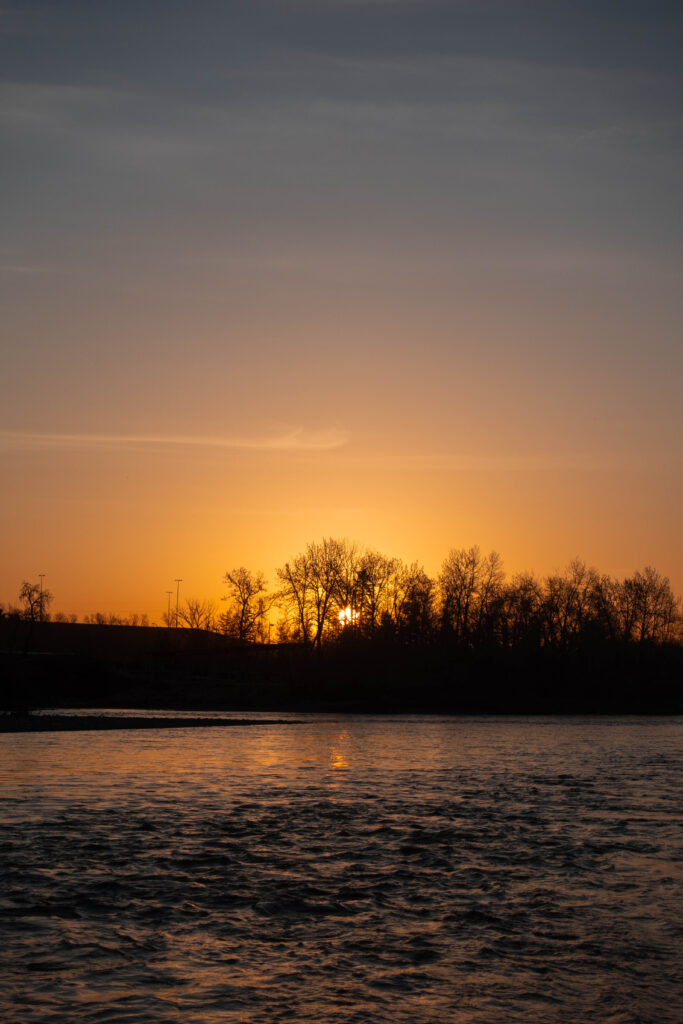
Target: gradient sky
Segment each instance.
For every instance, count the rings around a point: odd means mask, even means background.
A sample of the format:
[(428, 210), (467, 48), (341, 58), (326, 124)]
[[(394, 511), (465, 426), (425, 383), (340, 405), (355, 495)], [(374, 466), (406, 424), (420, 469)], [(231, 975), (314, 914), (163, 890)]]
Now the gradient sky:
[(242, 563), (268, 573), (321, 535), (345, 536), (437, 571), (449, 548), (473, 545), (501, 550), (508, 571), (561, 569), (575, 554), (617, 576), (652, 563), (683, 591), (682, 368), (683, 261), (681, 247), (683, 5), (679, 2), (574, 0), (144, 0), (4, 0), (0, 8), (1, 288), (0, 469), (2, 482), (0, 602), (15, 601), (21, 581), (44, 571), (58, 611), (162, 614), (174, 577), (182, 576), (184, 596), (220, 597), (224, 571)]

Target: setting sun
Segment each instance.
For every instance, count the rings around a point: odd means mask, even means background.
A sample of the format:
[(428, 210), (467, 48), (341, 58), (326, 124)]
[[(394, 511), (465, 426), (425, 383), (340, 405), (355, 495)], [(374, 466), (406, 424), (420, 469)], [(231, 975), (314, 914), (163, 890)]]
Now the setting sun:
[(348, 606), (341, 610), (338, 615), (338, 619), (342, 627), (346, 627), (350, 625), (355, 625), (358, 621), (359, 613)]

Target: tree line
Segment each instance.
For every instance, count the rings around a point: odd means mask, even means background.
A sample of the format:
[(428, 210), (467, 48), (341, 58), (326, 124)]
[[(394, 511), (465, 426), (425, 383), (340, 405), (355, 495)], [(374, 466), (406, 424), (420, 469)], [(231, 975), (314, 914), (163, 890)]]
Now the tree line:
[(539, 578), (528, 572), (506, 577), (501, 556), (494, 551), (484, 555), (477, 546), (449, 551), (436, 578), (430, 578), (422, 566), (363, 549), (345, 540), (322, 539), (276, 571), (281, 586), (275, 598), (282, 612), (280, 636), (316, 647), (350, 634), (365, 638), (381, 637), (408, 644), (443, 642), (467, 648), (530, 646), (569, 650), (589, 639), (662, 643), (681, 639), (681, 606), (668, 580), (650, 566), (621, 581), (600, 573), (576, 558), (565, 571)]
[[(539, 578), (528, 572), (507, 576), (498, 552), (482, 553), (477, 546), (451, 550), (434, 579), (417, 562), (409, 563), (362, 547), (345, 539), (325, 538), (308, 544), (305, 550), (276, 570), (277, 588), (269, 592), (264, 574), (240, 567), (227, 571), (222, 580), (226, 591), (219, 607), (214, 601), (190, 598), (161, 618), (167, 627), (211, 631), (245, 643), (291, 642), (315, 649), (352, 638), (408, 645), (448, 644), (465, 649), (542, 648), (570, 651), (595, 641), (658, 644), (683, 640), (681, 605), (667, 579), (651, 566), (620, 580), (601, 573), (576, 558), (564, 571)], [(52, 593), (26, 582), (22, 585), (20, 607), (9, 610), (33, 621), (48, 619)], [(99, 624), (149, 625), (145, 616), (125, 618), (98, 613), (83, 620)]]

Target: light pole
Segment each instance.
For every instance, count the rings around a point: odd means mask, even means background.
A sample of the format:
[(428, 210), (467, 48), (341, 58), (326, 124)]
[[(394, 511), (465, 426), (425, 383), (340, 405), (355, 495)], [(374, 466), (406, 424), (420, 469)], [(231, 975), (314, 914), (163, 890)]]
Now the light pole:
[(42, 624), (43, 618), (43, 579), (46, 574), (42, 573), (43, 574), (38, 574), (40, 581), (40, 587), (39, 610), (39, 620)]
[(179, 615), (179, 588), (180, 584), (184, 580), (181, 578), (175, 578), (174, 580), (177, 584), (176, 605), (175, 626), (176, 631), (178, 627)]
[(172, 593), (171, 589), (170, 591), (166, 591), (168, 598), (167, 624), (167, 627), (170, 629), (171, 622), (170, 617), (170, 605)]

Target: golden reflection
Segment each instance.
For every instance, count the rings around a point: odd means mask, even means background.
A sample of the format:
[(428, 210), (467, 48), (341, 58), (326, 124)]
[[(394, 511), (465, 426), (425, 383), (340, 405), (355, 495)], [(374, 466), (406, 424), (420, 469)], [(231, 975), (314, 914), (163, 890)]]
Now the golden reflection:
[(277, 753), (273, 750), (264, 748), (258, 752), (255, 760), (258, 765), (265, 768), (268, 768), (276, 766), (280, 760)]
[(344, 729), (330, 746), (330, 766), (333, 770), (349, 768), (348, 751), (349, 737), (348, 732)]
[(268, 731), (260, 735), (257, 741), (253, 745), (251, 755), (256, 765), (263, 768), (272, 768), (282, 761), (282, 752), (273, 741), (272, 735)]

